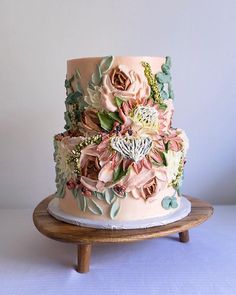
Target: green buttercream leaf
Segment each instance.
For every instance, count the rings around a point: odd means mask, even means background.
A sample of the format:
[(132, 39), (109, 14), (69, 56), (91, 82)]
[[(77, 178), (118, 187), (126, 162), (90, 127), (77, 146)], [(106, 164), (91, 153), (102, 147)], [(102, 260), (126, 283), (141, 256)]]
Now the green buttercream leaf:
[(71, 128), (72, 124), (69, 112), (65, 111), (67, 112), (64, 112), (64, 117), (66, 124), (64, 127), (67, 131), (68, 130)]
[(123, 102), (123, 100), (121, 98), (117, 97), (115, 97), (115, 101), (118, 108), (120, 108)]
[(176, 197), (172, 197), (171, 206), (171, 207), (175, 209), (176, 207), (177, 209), (178, 205)]
[(66, 79), (65, 82), (64, 87), (65, 85), (66, 90), (67, 89), (72, 87), (71, 83), (74, 81), (74, 74), (70, 79)]
[(165, 142), (165, 151), (168, 152), (169, 148), (169, 140), (166, 144)]
[(167, 210), (169, 210), (171, 205), (171, 197), (164, 197), (161, 203), (163, 208)]
[(78, 194), (77, 201), (78, 206), (80, 207), (81, 211), (85, 212), (87, 207), (87, 198), (84, 196), (80, 194)]
[(123, 165), (119, 165), (119, 166), (115, 168), (113, 175), (113, 182), (117, 182), (121, 179), (126, 175), (128, 170), (123, 170), (123, 166), (122, 168)]
[(75, 199), (77, 199), (79, 195), (79, 193), (78, 189), (74, 189), (73, 188), (72, 193)]
[(165, 64), (169, 66), (170, 68), (171, 66), (171, 57), (167, 56), (166, 59)]
[(100, 65), (100, 70), (102, 74), (106, 73), (111, 67), (114, 59), (113, 56), (106, 56), (108, 57), (104, 57), (101, 62)]
[(165, 73), (167, 76), (170, 72), (170, 69), (169, 64), (168, 66), (165, 62), (165, 64), (163, 64), (161, 68), (164, 74)]
[(109, 112), (107, 113), (109, 117), (113, 119), (113, 120), (119, 122), (120, 123), (124, 122), (120, 119), (119, 114), (118, 112)]
[(162, 159), (164, 167), (165, 166), (167, 166), (167, 160), (164, 152), (159, 152), (160, 155)]
[(111, 131), (113, 127), (114, 123), (114, 119), (111, 118), (107, 113), (103, 112), (98, 112), (97, 114), (99, 119), (101, 128), (102, 128), (107, 131)]
[(163, 99), (168, 99), (169, 97), (168, 93), (167, 92), (163, 90), (164, 91), (160, 91), (160, 94)]
[(97, 215), (101, 215), (103, 214), (103, 210), (102, 209), (95, 201), (90, 198), (87, 198), (87, 202), (88, 208), (91, 212)]
[(56, 186), (57, 190), (55, 194), (55, 196), (59, 198), (63, 198), (65, 194), (66, 179), (65, 179), (61, 177), (60, 178), (58, 174), (56, 177)]
[(165, 74), (166, 73), (160, 72), (156, 75), (157, 82), (160, 83), (166, 83), (170, 82), (170, 76)]
[(110, 211), (110, 217), (113, 219), (116, 217), (120, 210), (120, 202), (118, 198), (116, 200), (112, 205)]
[(99, 193), (101, 192), (94, 191), (94, 195), (98, 198), (96, 199), (103, 200), (105, 199), (105, 194), (103, 193)]
[(105, 200), (109, 205), (113, 203), (116, 198), (116, 195), (111, 191), (113, 190), (106, 190), (105, 195)]
[(96, 64), (96, 69), (94, 73), (92, 75), (92, 80), (93, 84), (98, 86), (98, 84), (99, 86), (102, 80), (102, 74), (99, 66), (97, 65)]
[(74, 92), (73, 92), (69, 94), (68, 95), (66, 99), (66, 102), (64, 103), (69, 104), (74, 104), (78, 103), (78, 97), (79, 99), (82, 95), (83, 94), (78, 91)]
[(160, 103), (162, 104), (159, 104), (159, 108), (165, 110), (167, 107), (168, 106), (164, 103)]

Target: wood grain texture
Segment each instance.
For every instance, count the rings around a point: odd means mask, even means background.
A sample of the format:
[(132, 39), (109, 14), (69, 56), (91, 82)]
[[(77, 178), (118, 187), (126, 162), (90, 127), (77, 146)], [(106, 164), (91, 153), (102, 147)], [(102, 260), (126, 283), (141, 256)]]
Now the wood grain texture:
[(79, 244), (78, 247), (78, 253), (77, 258), (78, 262), (77, 267), (77, 271), (81, 273), (85, 273), (89, 271), (90, 260), (91, 252), (92, 245), (90, 244)]
[(180, 232), (179, 235), (179, 241), (183, 243), (187, 243), (189, 240), (189, 232), (187, 229), (186, 231)]
[(153, 238), (161, 237), (176, 233), (182, 233), (193, 227), (197, 226), (207, 220), (213, 213), (213, 207), (207, 202), (187, 196), (186, 197), (190, 200), (192, 207), (190, 214), (186, 217), (178, 221), (166, 225), (153, 227), (145, 229), (119, 230), (115, 229), (98, 229), (82, 227), (62, 222), (56, 219), (49, 214), (47, 210), (48, 203), (53, 199), (52, 195), (38, 204), (33, 213), (33, 220), (36, 227), (42, 234), (48, 237), (59, 241), (79, 244), (82, 243), (101, 243), (130, 242)]

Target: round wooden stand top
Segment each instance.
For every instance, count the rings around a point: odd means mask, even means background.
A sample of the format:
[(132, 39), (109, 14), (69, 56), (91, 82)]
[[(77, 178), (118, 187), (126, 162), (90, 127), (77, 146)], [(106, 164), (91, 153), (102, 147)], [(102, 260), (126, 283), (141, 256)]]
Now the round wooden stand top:
[(190, 214), (186, 217), (180, 220), (166, 225), (153, 227), (145, 229), (126, 229), (122, 230), (120, 229), (116, 230), (112, 229), (96, 229), (74, 225), (63, 222), (56, 219), (49, 214), (47, 210), (48, 204), (52, 199), (52, 196), (45, 199), (41, 202), (38, 205), (35, 209), (33, 215), (33, 220), (36, 227), (42, 234), (48, 237), (59, 241), (79, 244), (82, 243), (99, 243), (103, 242), (107, 243), (122, 242), (129, 242), (166, 236), (171, 234), (183, 232), (204, 222), (213, 214), (213, 208), (209, 203), (192, 197), (186, 196), (191, 202), (192, 207)]

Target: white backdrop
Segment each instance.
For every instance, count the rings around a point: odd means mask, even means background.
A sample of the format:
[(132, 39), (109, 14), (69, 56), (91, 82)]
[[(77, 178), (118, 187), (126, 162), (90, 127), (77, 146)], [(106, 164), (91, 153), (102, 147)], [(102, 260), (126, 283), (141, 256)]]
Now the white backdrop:
[(188, 154), (183, 192), (208, 200), (216, 204), (229, 204), (236, 203), (236, 141), (235, 137), (236, 93), (235, 71), (236, 67), (235, 49), (236, 1), (199, 0), (195, 1), (186, 0), (174, 1), (121, 0), (117, 1), (105, 0), (91, 1), (69, 0), (34, 1), (28, 0), (0, 0), (0, 130), (1, 134), (0, 166), (1, 208), (32, 208), (42, 199), (54, 191), (53, 135), (63, 130), (64, 122), (63, 118), (65, 93), (64, 86), (67, 59), (76, 57), (106, 55), (152, 55), (160, 56), (171, 55), (173, 64), (172, 71), (176, 113), (174, 119), (175, 126), (185, 129), (191, 141), (191, 148)]

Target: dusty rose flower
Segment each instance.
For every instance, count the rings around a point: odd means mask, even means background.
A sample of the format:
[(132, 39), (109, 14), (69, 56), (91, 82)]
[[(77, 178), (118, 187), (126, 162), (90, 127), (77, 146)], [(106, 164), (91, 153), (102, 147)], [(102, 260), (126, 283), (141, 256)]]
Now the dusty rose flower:
[(105, 74), (103, 78), (103, 84), (99, 91), (100, 91), (102, 108), (107, 110), (113, 112), (117, 110), (116, 102), (115, 101), (115, 97), (119, 97), (125, 101), (129, 100), (133, 100), (140, 99), (145, 97), (149, 97), (150, 93), (150, 88), (147, 81), (143, 81), (139, 75), (134, 71), (129, 69), (124, 65), (119, 65), (110, 73)]
[(111, 82), (111, 83), (115, 88), (119, 90), (126, 91), (130, 85), (131, 84), (131, 80), (130, 79), (126, 73), (122, 71), (119, 67), (117, 67), (113, 69), (110, 76)]
[(100, 124), (99, 120), (97, 116), (97, 110), (92, 108), (88, 108), (90, 109), (86, 109), (82, 114), (81, 121), (83, 125), (83, 127), (90, 131), (97, 131), (97, 132), (101, 131)]
[(141, 190), (142, 196), (144, 199), (148, 199), (150, 197), (156, 192), (157, 186), (157, 178), (155, 177), (153, 178), (146, 183)]
[(98, 179), (98, 174), (101, 168), (100, 163), (99, 165), (99, 160), (97, 156), (88, 155), (86, 158), (86, 161), (84, 161), (84, 165), (81, 168), (81, 175), (87, 177), (91, 179), (96, 180)]
[(148, 199), (149, 201), (154, 200), (158, 197), (160, 191), (164, 189), (167, 183), (167, 173), (165, 168), (163, 167), (147, 169), (144, 166), (138, 175), (134, 170), (131, 170), (128, 176), (122, 181), (121, 185), (123, 185), (127, 188), (126, 191), (130, 193), (134, 198), (142, 198), (146, 200)]
[(105, 187), (112, 185), (112, 177), (114, 169), (112, 166), (112, 161), (109, 160), (109, 155), (105, 155), (101, 154), (101, 151), (98, 151), (98, 145), (91, 145), (81, 150), (80, 163), (81, 179), (80, 177), (81, 184), (91, 191), (104, 191)]
[(171, 129), (169, 133), (164, 139), (165, 144), (168, 144), (169, 149), (173, 151), (177, 152), (181, 150), (182, 150), (183, 146), (183, 139), (180, 135), (180, 131), (177, 129)]

